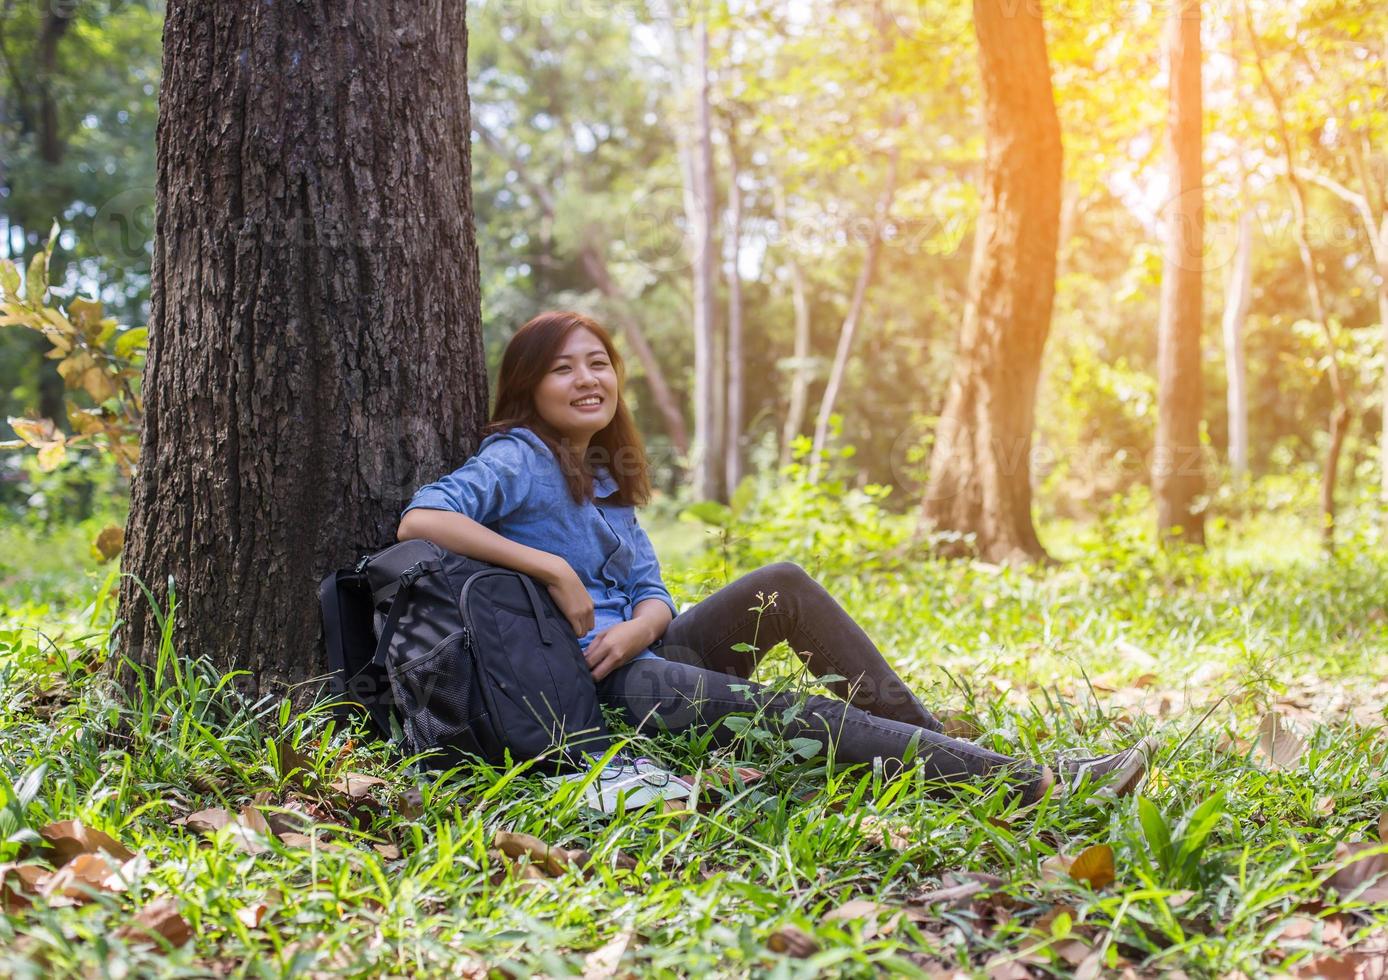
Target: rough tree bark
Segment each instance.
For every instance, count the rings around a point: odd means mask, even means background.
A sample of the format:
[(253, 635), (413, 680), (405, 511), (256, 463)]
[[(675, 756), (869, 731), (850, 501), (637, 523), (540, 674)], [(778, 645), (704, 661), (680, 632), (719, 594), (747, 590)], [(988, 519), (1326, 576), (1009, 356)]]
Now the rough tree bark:
[(1158, 419), (1152, 472), (1159, 535), (1163, 541), (1177, 540), (1194, 545), (1204, 545), (1204, 514), (1197, 502), (1205, 487), (1199, 429), (1202, 412), (1201, 339), (1203, 314), (1204, 220), (1203, 189), (1203, 112), (1200, 31), (1201, 21), (1200, 0), (1182, 0), (1172, 5), (1167, 24), (1168, 105), (1167, 152), (1170, 187), (1165, 209), (1165, 238), (1158, 339)]
[[(415, 487), (460, 464), (475, 447), (487, 405), (471, 195), (465, 5), (447, 0), (380, 0), (374, 3), (209, 4), (171, 0), (167, 9), (158, 137), (157, 220), (142, 456), (133, 489), (125, 570), (146, 583), (162, 604), (170, 576), (177, 590), (176, 649), (182, 656), (209, 656), (220, 669), (244, 668), (254, 689), (281, 688), (322, 674), (316, 592), (318, 576), (393, 538), (398, 514)], [(122, 586), (123, 648), (135, 662), (150, 664), (160, 644), (155, 617), (131, 576)]]
[(923, 514), (926, 523), (941, 531), (974, 534), (977, 553), (988, 561), (1027, 561), (1046, 557), (1033, 526), (1030, 460), (1037, 379), (1053, 305), (1060, 204), (1062, 151), (1041, 14), (1034, 5), (1018, 5), (1007, 0), (974, 0), (974, 23), (978, 38), (986, 135), (982, 206), (977, 225), (967, 304), (958, 352), (933, 448)]

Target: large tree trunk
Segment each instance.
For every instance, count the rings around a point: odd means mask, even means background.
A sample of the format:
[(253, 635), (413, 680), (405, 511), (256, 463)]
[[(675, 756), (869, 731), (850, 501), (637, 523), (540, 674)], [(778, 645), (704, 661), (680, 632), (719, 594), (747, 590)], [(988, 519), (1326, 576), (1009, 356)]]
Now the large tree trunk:
[[(142, 580), (162, 603), (170, 576), (177, 589), (176, 647), (181, 656), (208, 656), (218, 668), (248, 670), (248, 686), (279, 686), (321, 675), (317, 578), (371, 547), (392, 541), (399, 512), (417, 486), (460, 464), (475, 447), (487, 405), (471, 195), (465, 5), (447, 0), (400, 0), (348, 5), (312, 0), (292, 4), (218, 5), (172, 0), (167, 10), (158, 138), (157, 220), (142, 456), (134, 485), (125, 570)], [(153, 663), (161, 640), (155, 618), (134, 578), (126, 578), (121, 597), (125, 650), (137, 663)]]
[(1061, 144), (1041, 15), (1035, 7), (1002, 0), (974, 0), (974, 23), (978, 37), (986, 136), (982, 206), (977, 225), (967, 305), (958, 352), (934, 444), (923, 517), (939, 531), (974, 534), (977, 553), (988, 561), (1024, 561), (1046, 557), (1032, 524), (1030, 456), (1037, 380), (1053, 304), (1060, 204)]
[(1165, 214), (1165, 243), (1158, 336), (1158, 420), (1152, 473), (1160, 538), (1204, 545), (1204, 519), (1198, 500), (1204, 489), (1199, 427), (1202, 411), (1201, 342), (1203, 307), (1204, 228), (1202, 134), (1203, 111), (1200, 34), (1200, 0), (1182, 0), (1172, 6), (1167, 25), (1169, 96), (1167, 151), (1170, 182)]

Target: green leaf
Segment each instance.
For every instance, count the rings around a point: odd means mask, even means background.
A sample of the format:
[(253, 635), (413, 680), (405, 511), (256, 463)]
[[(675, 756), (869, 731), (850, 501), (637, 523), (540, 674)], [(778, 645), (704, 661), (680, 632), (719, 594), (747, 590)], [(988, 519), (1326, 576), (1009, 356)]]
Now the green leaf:
[(120, 358), (129, 359), (136, 351), (144, 349), (147, 345), (148, 327), (137, 327), (122, 332), (115, 338), (114, 349), (115, 355)]
[(18, 302), (20, 298), (19, 293), (21, 278), (17, 266), (11, 259), (0, 259), (0, 285), (3, 289), (5, 299), (9, 302)]
[(29, 265), (25, 283), (25, 297), (30, 304), (37, 306), (43, 305), (44, 299), (48, 289), (48, 279), (47, 256), (43, 251), (35, 254)]
[(1171, 840), (1170, 831), (1164, 817), (1154, 803), (1145, 797), (1140, 797), (1138, 801), (1138, 816), (1145, 836), (1154, 853), (1158, 867), (1165, 869), (1170, 866), (1171, 850)]
[(688, 521), (698, 521), (712, 526), (725, 527), (731, 522), (732, 513), (726, 505), (716, 501), (702, 501), (692, 505), (681, 512), (680, 519)]

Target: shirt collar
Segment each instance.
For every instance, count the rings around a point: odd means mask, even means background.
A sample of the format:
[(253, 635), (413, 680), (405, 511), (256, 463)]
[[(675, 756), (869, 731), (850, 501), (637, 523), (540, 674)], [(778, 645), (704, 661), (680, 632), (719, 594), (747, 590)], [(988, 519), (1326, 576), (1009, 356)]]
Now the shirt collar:
[(597, 464), (594, 469), (594, 494), (596, 498), (604, 498), (617, 492), (619, 488), (617, 483), (606, 466), (602, 464)]

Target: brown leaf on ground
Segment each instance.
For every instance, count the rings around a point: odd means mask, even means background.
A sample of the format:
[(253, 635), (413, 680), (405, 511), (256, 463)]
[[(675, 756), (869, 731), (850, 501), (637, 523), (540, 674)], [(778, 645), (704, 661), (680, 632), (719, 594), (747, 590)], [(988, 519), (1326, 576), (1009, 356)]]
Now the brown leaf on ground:
[(768, 936), (767, 945), (772, 951), (797, 958), (806, 958), (819, 951), (819, 946), (812, 936), (795, 926), (786, 924)]
[(287, 847), (313, 849), (320, 851), (341, 850), (341, 846), (330, 841), (324, 840), (320, 834), (306, 834), (295, 832), (288, 832), (279, 837), (280, 842)]
[(143, 907), (133, 921), (117, 930), (116, 936), (128, 940), (148, 939), (157, 936), (176, 947), (184, 945), (192, 936), (192, 930), (179, 912), (176, 900), (166, 896)]
[(1085, 882), (1095, 889), (1100, 889), (1114, 882), (1116, 877), (1112, 847), (1104, 842), (1089, 847), (1076, 857), (1069, 869), (1070, 876), (1076, 880)]
[(237, 848), (250, 854), (260, 854), (270, 849), (266, 839), (273, 839), (274, 835), (263, 815), (254, 806), (244, 806), (237, 817), (226, 825), (225, 833), (230, 837)]
[(1174, 910), (1181, 908), (1194, 898), (1196, 893), (1191, 890), (1179, 890), (1166, 897), (1165, 902), (1169, 909)]
[(243, 806), (236, 821), (245, 828), (267, 837), (274, 835), (263, 813), (254, 806)]
[(1378, 830), (1379, 839), (1381, 843), (1388, 844), (1388, 810), (1385, 810), (1379, 817), (1377, 826)]
[(1068, 916), (1072, 922), (1078, 914), (1077, 910), (1072, 906), (1065, 904), (1061, 904), (1052, 907), (1034, 922), (1034, 928), (1043, 933), (1050, 935), (1054, 922), (1062, 915)]
[(1388, 853), (1383, 853), (1381, 843), (1361, 843), (1349, 844), (1341, 843), (1336, 846), (1336, 861), (1331, 865), (1321, 867), (1326, 871), (1329, 867), (1340, 866), (1326, 881), (1326, 887), (1345, 899), (1354, 893), (1357, 900), (1372, 904), (1382, 902), (1388, 902)]
[(373, 790), (377, 787), (388, 785), (387, 780), (379, 777), (355, 773), (346, 773), (330, 784), (331, 788), (352, 800), (357, 801), (369, 799), (373, 797)]
[(943, 727), (943, 733), (948, 737), (965, 740), (974, 740), (984, 735), (984, 729), (973, 714), (961, 711), (942, 711), (937, 716)]
[(1040, 866), (1041, 880), (1058, 883), (1070, 881), (1069, 869), (1073, 863), (1072, 859), (1062, 853), (1057, 853), (1043, 861)]
[(1286, 725), (1286, 721), (1282, 715), (1276, 712), (1269, 712), (1262, 720), (1259, 727), (1258, 749), (1270, 765), (1276, 768), (1287, 769), (1294, 768), (1306, 750), (1306, 744), (1298, 734)]
[(183, 826), (193, 831), (205, 833), (214, 833), (235, 820), (235, 815), (223, 808), (209, 808), (192, 813), (185, 817), (174, 820), (172, 824)]
[(621, 959), (635, 935), (635, 930), (628, 930), (618, 934), (602, 946), (588, 953), (585, 957), (582, 977), (586, 980), (608, 980), (616, 975)]
[(282, 901), (282, 895), (277, 891), (268, 892), (260, 901), (238, 908), (235, 913), (238, 920), (249, 929), (258, 928), (272, 909), (279, 906)]
[(392, 843), (378, 843), (372, 845), (373, 849), (387, 861), (392, 861), (400, 859), (402, 855), (400, 848)]
[(1382, 980), (1388, 976), (1388, 955), (1382, 952), (1347, 952), (1342, 954), (1319, 956), (1301, 961), (1292, 967), (1290, 975), (1297, 978), (1315, 978), (1319, 980)]
[(1216, 745), (1215, 750), (1219, 753), (1245, 759), (1253, 746), (1252, 742), (1232, 734), (1226, 733)]
[(304, 782), (310, 782), (317, 779), (312, 758), (292, 745), (288, 740), (271, 740), (271, 744), (277, 760), (279, 772), (283, 776), (287, 776), (296, 770), (301, 770), (295, 774), (295, 778)]
[(1319, 815), (1329, 815), (1334, 813), (1336, 804), (1334, 796), (1324, 796), (1319, 798), (1314, 802), (1313, 811)]
[(50, 871), (37, 865), (12, 863), (0, 863), (0, 910), (9, 912), (27, 908), (32, 904), (26, 893), (32, 894), (37, 892), (39, 885), (51, 875)]
[(867, 939), (880, 935), (888, 936), (899, 926), (903, 917), (917, 923), (928, 921), (930, 916), (918, 909), (904, 908), (885, 905), (866, 899), (853, 899), (827, 913), (823, 921), (862, 921), (862, 938)]
[(64, 864), (79, 855), (102, 851), (122, 861), (128, 860), (134, 856), (133, 852), (109, 835), (99, 830), (85, 826), (80, 820), (65, 820), (51, 823), (38, 831), (53, 852), (52, 860), (55, 865)]
[(877, 816), (868, 815), (861, 819), (860, 828), (865, 842), (877, 847), (889, 847), (896, 850), (905, 850), (911, 846), (909, 835), (911, 828), (909, 824), (899, 821), (893, 822)]
[(112, 892), (124, 890), (124, 883), (111, 885), (114, 870), (103, 852), (78, 854), (38, 885), (38, 892), (51, 901), (58, 898), (72, 899), (79, 903), (90, 900), (98, 892)]
[(1286, 920), (1278, 935), (1279, 939), (1288, 941), (1304, 939), (1314, 933), (1316, 921), (1313, 917), (1302, 915), (1296, 915)]
[(995, 876), (978, 873), (966, 873), (947, 876), (941, 887), (911, 898), (911, 905), (926, 908), (937, 905), (944, 905), (954, 908), (963, 906), (976, 898), (987, 894), (1000, 887), (1003, 883), (1002, 879)]
[(398, 808), (401, 816), (408, 820), (415, 820), (422, 816), (424, 811), (423, 793), (417, 788), (412, 788), (405, 791), (399, 799)]

